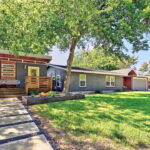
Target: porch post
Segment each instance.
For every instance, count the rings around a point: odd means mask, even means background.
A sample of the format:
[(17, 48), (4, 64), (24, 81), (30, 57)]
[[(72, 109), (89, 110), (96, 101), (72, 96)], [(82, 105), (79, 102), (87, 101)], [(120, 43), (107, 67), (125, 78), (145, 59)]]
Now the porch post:
[(53, 78), (49, 77), (49, 83), (50, 91), (52, 91), (52, 79)]
[(29, 77), (25, 76), (25, 90), (27, 96), (28, 94), (28, 78)]

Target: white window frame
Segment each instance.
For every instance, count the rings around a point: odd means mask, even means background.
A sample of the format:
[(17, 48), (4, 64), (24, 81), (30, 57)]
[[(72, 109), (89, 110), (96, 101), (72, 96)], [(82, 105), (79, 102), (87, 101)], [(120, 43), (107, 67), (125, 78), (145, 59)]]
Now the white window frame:
[[(86, 74), (79, 74), (79, 87), (86, 87)], [(85, 75), (85, 86), (81, 86), (81, 84), (80, 84), (82, 80), (80, 80), (80, 75)]]
[[(105, 77), (105, 87), (111, 87), (115, 87), (116, 85), (116, 77), (114, 76), (109, 76), (109, 75)], [(110, 85), (108, 86), (107, 83), (106, 78), (109, 77), (110, 77)], [(112, 85), (112, 81), (111, 77), (113, 77), (115, 79), (114, 84), (115, 85)]]

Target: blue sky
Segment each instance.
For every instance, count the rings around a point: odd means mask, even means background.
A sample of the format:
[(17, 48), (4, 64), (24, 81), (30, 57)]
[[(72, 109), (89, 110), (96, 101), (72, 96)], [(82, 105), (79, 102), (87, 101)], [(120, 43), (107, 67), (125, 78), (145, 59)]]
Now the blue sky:
[[(57, 49), (56, 49), (51, 53), (49, 54), (52, 55), (53, 58), (51, 63), (56, 64), (62, 65), (66, 65), (67, 64), (67, 60), (69, 53), (68, 55), (68, 51), (66, 52), (61, 52)], [(138, 69), (139, 67), (143, 62), (147, 62), (150, 61), (150, 50), (146, 51), (141, 51), (136, 54), (132, 54), (133, 56), (137, 56), (138, 58), (138, 62), (136, 66)], [(129, 51), (130, 53), (132, 52), (130, 51)]]
[[(68, 51), (66, 52), (62, 52), (58, 50), (60, 49), (55, 48), (54, 49), (50, 54), (52, 57), (52, 59), (51, 63), (56, 64), (62, 65), (66, 65), (67, 63), (67, 61), (69, 53)], [(150, 61), (150, 49), (146, 51), (144, 51), (142, 50), (137, 53), (133, 54), (132, 53), (130, 43), (129, 45), (126, 41), (125, 44), (126, 46), (129, 50), (128, 54), (132, 55), (133, 56), (138, 57), (138, 62), (136, 66), (137, 69), (139, 69), (139, 67), (140, 67), (142, 63)], [(148, 41), (150, 38), (150, 36), (147, 36)], [(149, 44), (150, 46), (150, 41)], [(78, 50), (77, 48), (76, 51)]]

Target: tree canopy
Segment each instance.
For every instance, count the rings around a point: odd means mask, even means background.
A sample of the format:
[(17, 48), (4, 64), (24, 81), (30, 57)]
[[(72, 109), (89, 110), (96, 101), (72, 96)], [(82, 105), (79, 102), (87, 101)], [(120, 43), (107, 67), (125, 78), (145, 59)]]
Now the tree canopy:
[(48, 51), (46, 47), (56, 45), (62, 50), (68, 49), (70, 45), (73, 37), (78, 41), (77, 45), (85, 47), (85, 42), (91, 41), (100, 46), (105, 48), (105, 50), (110, 50), (117, 53), (122, 53), (121, 49), (127, 49), (122, 40), (125, 39), (133, 45), (133, 51), (137, 51), (143, 49), (147, 49), (146, 41), (143, 41), (143, 32), (148, 31), (145, 25), (144, 19), (147, 19), (150, 15), (150, 9), (149, 0), (142, 0), (144, 1), (136, 0), (92, 0), (94, 1), (89, 0), (85, 1), (86, 0), (45, 0), (41, 1), (27, 0), (23, 1), (11, 0), (2, 0), (0, 3), (0, 28), (1, 26), (0, 35), (0, 46), (1, 48), (10, 50), (14, 52), (21, 51), (37, 53), (43, 53)]
[(132, 46), (132, 51), (136, 52), (140, 50), (148, 50), (148, 43), (144, 38), (143, 33), (149, 32), (147, 27), (149, 24), (150, 8), (150, 4), (149, 0), (85, 0), (41, 0), (37, 1), (33, 0), (23, 0), (25, 1), (17, 0), (1, 0), (0, 5), (0, 48), (7, 49), (16, 54), (20, 51), (27, 53), (43, 53), (48, 52), (47, 45), (51, 49), (55, 44), (60, 50), (64, 51), (69, 49), (70, 53), (67, 63), (67, 69), (66, 80), (64, 88), (65, 93), (68, 91), (71, 71), (71, 67), (75, 48), (80, 47), (84, 48), (88, 43), (93, 43), (91, 44), (96, 45), (100, 48), (102, 48), (109, 53), (115, 53), (115, 55), (123, 55), (123, 50), (128, 50), (125, 45), (123, 41), (125, 40), (129, 42)]
[(146, 62), (142, 64), (139, 70), (142, 74), (150, 75), (150, 61), (148, 62)]
[(104, 50), (102, 48), (101, 50), (94, 48), (96, 49), (94, 49), (87, 51), (81, 51), (76, 52), (74, 58), (73, 62), (73, 66), (76, 66), (86, 68), (96, 69), (111, 70), (127, 68), (130, 68), (134, 66), (137, 62), (137, 58), (129, 56), (127, 57), (122, 57), (120, 58), (114, 55), (106, 54)]

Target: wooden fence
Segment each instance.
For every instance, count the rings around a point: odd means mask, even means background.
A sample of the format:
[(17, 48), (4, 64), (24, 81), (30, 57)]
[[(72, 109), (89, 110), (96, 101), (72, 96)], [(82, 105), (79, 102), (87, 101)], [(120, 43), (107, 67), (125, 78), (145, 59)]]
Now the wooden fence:
[(25, 90), (27, 95), (30, 91), (38, 91), (42, 92), (47, 91), (51, 91), (52, 89), (52, 79), (51, 77), (47, 77), (39, 76), (41, 77), (37, 76), (26, 76), (25, 79)]

